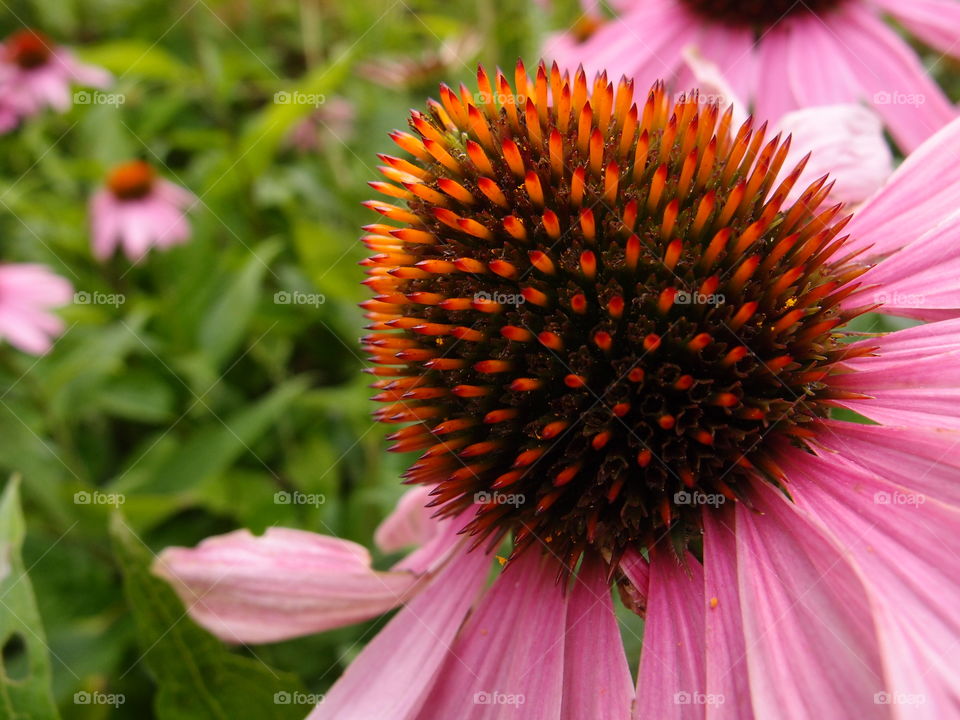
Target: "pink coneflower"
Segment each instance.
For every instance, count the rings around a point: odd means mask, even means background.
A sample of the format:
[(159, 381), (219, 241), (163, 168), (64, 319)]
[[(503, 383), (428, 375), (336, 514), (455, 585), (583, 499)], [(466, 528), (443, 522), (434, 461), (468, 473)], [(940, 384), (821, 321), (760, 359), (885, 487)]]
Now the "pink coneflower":
[[(781, 174), (788, 143), (691, 96), (673, 103), (658, 83), (637, 107), (628, 81), (618, 87), (541, 69), (532, 83), (520, 65), (514, 91), (502, 75), (479, 74), (479, 95), (441, 88), (440, 101), (411, 116), (412, 132), (391, 135), (409, 158), (381, 155), (386, 181), (373, 184), (396, 203), (370, 202), (391, 224), (367, 225), (370, 334), (363, 339), (374, 364), (380, 421), (402, 424), (392, 450), (423, 452), (405, 476), (416, 485), (376, 538), (386, 551), (413, 542), (421, 547), (384, 575), (371, 570), (368, 555), (349, 542), (275, 530), (260, 539), (243, 532), (209, 540), (194, 550), (167, 550), (157, 565), (201, 622), (226, 640), (264, 642), (325, 629), (402, 604), (402, 609), (362, 651), (310, 717), (341, 720), (766, 718), (874, 718), (955, 716), (960, 694), (952, 661), (959, 638), (960, 466), (953, 448), (960, 443), (960, 283), (960, 215), (955, 213), (960, 179), (960, 121), (950, 124), (917, 150), (854, 219), (826, 202), (831, 185), (821, 177), (790, 202), (802, 165)], [(611, 583), (646, 623), (635, 691), (611, 600)], [(880, 305), (882, 312), (939, 321), (876, 338), (843, 329), (847, 322)], [(846, 407), (882, 424), (868, 426), (831, 419), (833, 408)], [(500, 552), (507, 565), (487, 588), (492, 554)]]
[(887, 12), (918, 38), (946, 55), (960, 57), (960, 3), (952, 0), (716, 0), (618, 0), (612, 4), (619, 16), (607, 21), (591, 2), (586, 12), (593, 21), (592, 32), (572, 31), (551, 39), (544, 53), (571, 69), (582, 63), (589, 74), (602, 68), (615, 76), (623, 73), (645, 86), (659, 78), (677, 78), (680, 89), (690, 86), (690, 75), (682, 67), (683, 48), (696, 45), (706, 58), (718, 64), (739, 97), (752, 103), (757, 116), (773, 120), (798, 107), (866, 101), (882, 116), (898, 144), (910, 151), (956, 115), (956, 110), (926, 72), (913, 50), (880, 17)]
[(46, 36), (33, 30), (23, 29), (12, 34), (0, 45), (0, 90), (4, 96), (0, 110), (0, 124), (5, 119), (9, 130), (11, 117), (20, 118), (36, 114), (48, 106), (62, 113), (72, 105), (71, 87), (73, 83), (105, 88), (111, 81), (111, 75), (103, 69), (79, 62), (69, 50), (55, 44)]
[(153, 167), (144, 161), (135, 160), (116, 166), (108, 175), (105, 187), (97, 191), (92, 198), (90, 209), (94, 256), (101, 260), (106, 259), (121, 245), (130, 260), (135, 262), (143, 258), (151, 247), (166, 248), (185, 242), (190, 236), (190, 227), (185, 211), (196, 202), (196, 197), (189, 191), (157, 176)]
[(50, 310), (65, 305), (71, 301), (73, 293), (72, 284), (43, 265), (25, 264), (0, 264), (0, 337), (24, 352), (41, 355), (50, 349), (53, 340), (63, 332), (64, 322)]

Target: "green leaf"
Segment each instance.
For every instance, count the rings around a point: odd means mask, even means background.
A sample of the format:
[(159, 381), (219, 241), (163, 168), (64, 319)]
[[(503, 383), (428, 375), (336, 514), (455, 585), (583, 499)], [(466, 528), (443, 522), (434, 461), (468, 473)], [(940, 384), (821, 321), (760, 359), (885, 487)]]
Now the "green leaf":
[(280, 250), (280, 242), (268, 242), (257, 247), (241, 269), (232, 277), (230, 282), (216, 300), (199, 328), (199, 345), (215, 367), (236, 351), (243, 337), (260, 297), (260, 288), (271, 261)]
[(288, 131), (300, 120), (311, 114), (318, 106), (311, 101), (324, 102), (350, 76), (354, 52), (350, 50), (338, 55), (333, 62), (317, 68), (291, 86), (278, 90), (267, 106), (251, 122), (241, 137), (240, 146), (243, 150), (245, 163), (253, 177), (259, 176), (267, 167)]
[(51, 688), (51, 671), (46, 641), (31, 584), (24, 567), (21, 551), (25, 533), (25, 525), (19, 502), (19, 478), (15, 475), (7, 484), (0, 502), (0, 647), (4, 649), (0, 670), (0, 720), (53, 720), (59, 717), (53, 700)]
[(223, 472), (255, 443), (264, 432), (275, 424), (293, 402), (303, 394), (309, 385), (309, 379), (301, 377), (286, 381), (258, 401), (220, 420), (214, 419), (197, 431), (181, 447), (168, 443), (154, 443), (147, 452), (135, 458), (135, 465), (121, 476), (121, 481), (111, 485), (111, 490), (127, 493), (147, 493), (170, 494), (193, 488), (213, 479)]
[(122, 40), (81, 48), (80, 57), (86, 62), (101, 66), (119, 76), (132, 75), (164, 80), (175, 81), (179, 84), (197, 75), (191, 68), (163, 49), (158, 43), (141, 40)]
[(284, 703), (283, 699), (304, 696), (294, 675), (276, 672), (261, 662), (231, 653), (216, 639), (200, 628), (185, 615), (182, 604), (170, 586), (150, 574), (151, 552), (125, 523), (119, 513), (112, 518), (111, 529), (115, 553), (123, 572), (124, 591), (133, 613), (143, 654), (142, 660), (157, 685), (154, 706), (157, 720), (231, 720), (248, 717), (260, 720), (300, 720), (311, 708), (299, 703)]

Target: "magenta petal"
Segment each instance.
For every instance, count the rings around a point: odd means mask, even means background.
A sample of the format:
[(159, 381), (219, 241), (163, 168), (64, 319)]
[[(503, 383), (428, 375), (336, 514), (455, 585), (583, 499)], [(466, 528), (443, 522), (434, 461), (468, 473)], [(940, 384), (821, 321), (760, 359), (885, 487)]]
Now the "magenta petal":
[(629, 717), (635, 694), (633, 681), (628, 665), (603, 563), (584, 561), (571, 591), (567, 610), (564, 667), (562, 720), (623, 720)]
[(207, 539), (195, 548), (169, 548), (163, 551), (154, 566), (154, 572), (169, 581), (182, 599), (193, 619), (219, 637), (229, 642), (264, 643), (311, 634), (375, 617), (405, 601), (414, 586), (417, 577), (407, 572), (377, 572), (371, 569), (369, 555), (365, 548), (352, 542), (292, 529), (272, 528), (258, 538), (245, 529)]
[[(754, 100), (754, 115), (760, 118), (778, 119), (789, 111), (798, 108), (796, 97), (789, 83), (785, 82), (784, 69), (788, 64), (789, 30), (778, 24), (771, 29), (762, 37), (757, 55), (758, 69), (757, 94)], [(789, 22), (782, 25), (789, 26)]]
[(888, 630), (894, 630), (890, 651), (901, 652), (906, 644), (909, 656), (921, 662), (919, 667), (898, 667), (894, 657), (894, 671), (888, 675), (890, 683), (877, 689), (922, 698), (920, 705), (926, 705), (936, 698), (947, 706), (930, 707), (931, 717), (951, 717), (960, 703), (960, 679), (955, 670), (955, 658), (960, 642), (960, 620), (955, 603), (960, 593), (960, 509), (943, 505), (911, 490), (912, 475), (904, 473), (900, 483), (893, 484), (863, 471), (840, 467), (824, 459), (812, 459), (795, 450), (784, 456), (781, 465), (790, 477), (793, 494), (798, 504), (819, 520), (844, 547), (861, 569), (874, 603), (883, 609), (878, 618), (881, 637), (888, 638)]
[(846, 230), (851, 235), (847, 245), (851, 250), (872, 246), (869, 252), (871, 256), (884, 257), (915, 241), (956, 210), (960, 199), (960, 164), (954, 160), (960, 153), (960, 120), (954, 120), (915, 149), (896, 170), (881, 190), (858, 210)]
[(821, 456), (828, 460), (838, 456), (894, 483), (908, 482), (909, 488), (931, 499), (960, 507), (960, 432), (940, 429), (879, 426), (827, 420), (824, 424), (826, 431), (818, 435), (816, 443), (829, 452), (821, 452)]
[(803, 107), (852, 103), (857, 101), (861, 94), (856, 78), (848, 65), (839, 45), (845, 41), (835, 30), (814, 14), (798, 14), (791, 22), (791, 32), (788, 43), (787, 70), (790, 87), (794, 90), (799, 104)]
[(957, 40), (960, 35), (960, 5), (954, 0), (911, 0), (907, 2), (900, 0), (871, 0), (876, 4), (884, 8), (901, 23), (914, 35), (930, 46), (950, 56), (957, 57), (960, 51)]
[(706, 694), (715, 698), (723, 698), (723, 702), (708, 706), (706, 716), (712, 720), (750, 720), (754, 717), (750, 695), (746, 648), (737, 579), (737, 554), (735, 515), (733, 508), (716, 510), (708, 508), (703, 512), (704, 532), (704, 572), (706, 603), (705, 620), (706, 676)]
[(832, 25), (841, 38), (838, 45), (847, 56), (847, 62), (860, 83), (863, 94), (877, 113), (884, 117), (892, 135), (905, 150), (911, 151), (955, 117), (957, 113), (938, 85), (930, 78), (914, 51), (864, 3), (846, 3), (836, 14)]
[(755, 493), (756, 511), (738, 503), (736, 510), (738, 576), (753, 707), (757, 717), (784, 720), (809, 720), (813, 718), (889, 718), (889, 706), (874, 703), (875, 694), (884, 687), (883, 667), (867, 592), (847, 559), (811, 520), (775, 489), (761, 482)]
[(926, 326), (915, 327), (863, 342), (876, 348), (877, 357), (856, 358), (845, 363), (856, 372), (836, 376), (832, 383), (836, 388), (869, 395), (869, 398), (837, 400), (840, 404), (878, 422), (893, 425), (916, 425), (960, 430), (960, 320), (946, 320), (932, 325), (934, 332)]
[(634, 719), (681, 720), (703, 719), (708, 704), (715, 704), (723, 701), (706, 695), (704, 628), (704, 582), (702, 565), (691, 555), (687, 555), (682, 566), (670, 549), (651, 552), (649, 592)]
[[(410, 720), (415, 717), (438, 718), (427, 708), (423, 715), (418, 714), (421, 707), (433, 708), (433, 700), (427, 696), (444, 662), (451, 654), (455, 637), (483, 586), (489, 572), (490, 558), (481, 552), (462, 554), (453, 560), (429, 587), (407, 604), (361, 652), (310, 716), (308, 720)], [(461, 708), (472, 699), (466, 696), (459, 698)]]
[(420, 546), (436, 534), (439, 528), (439, 522), (431, 518), (433, 510), (425, 507), (429, 499), (430, 487), (420, 486), (409, 490), (401, 497), (392, 513), (377, 528), (374, 538), (376, 545), (384, 552), (395, 552), (409, 547)]
[(527, 552), (508, 566), (499, 577), (461, 633), (418, 720), (456, 719), (461, 720), (486, 720), (494, 718), (522, 718), (526, 720), (555, 720), (560, 717), (564, 674), (564, 654), (567, 597), (562, 586), (556, 582), (557, 564), (535, 552)]

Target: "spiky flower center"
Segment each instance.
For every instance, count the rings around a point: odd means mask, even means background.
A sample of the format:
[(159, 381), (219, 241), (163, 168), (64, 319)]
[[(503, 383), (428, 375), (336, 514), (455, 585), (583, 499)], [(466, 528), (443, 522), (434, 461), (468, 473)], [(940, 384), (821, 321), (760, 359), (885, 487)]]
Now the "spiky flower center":
[(25, 69), (31, 69), (42, 66), (47, 63), (52, 54), (52, 43), (49, 38), (41, 33), (28, 29), (24, 29), (11, 34), (5, 42), (5, 49), (10, 60)]
[(130, 200), (142, 198), (149, 194), (155, 181), (155, 172), (151, 165), (141, 160), (133, 160), (114, 167), (110, 172), (107, 179), (107, 186), (116, 198), (123, 200)]
[(811, 13), (820, 14), (841, 5), (844, 0), (681, 0), (697, 14), (709, 19), (731, 24), (764, 28), (773, 25), (783, 19), (796, 14)]
[(699, 103), (696, 94), (672, 103), (658, 83), (638, 109), (631, 82), (621, 80), (617, 91), (602, 73), (590, 87), (581, 71), (573, 80), (541, 65), (532, 83), (520, 64), (514, 91), (500, 72), (492, 83), (481, 68), (478, 94), (440, 86), (441, 102), (429, 101), (429, 114), (413, 111), (410, 132), (391, 135), (412, 160), (383, 155), (385, 181), (371, 184), (407, 207), (372, 200), (368, 205), (401, 226), (370, 224), (363, 242), (377, 254), (365, 262), (375, 298), (364, 304), (373, 332), (363, 340), (375, 366), (379, 420), (410, 425), (393, 435), (395, 451), (425, 450), (406, 477), (434, 487), (434, 503), (443, 513), (476, 512), (469, 530), (494, 542), (513, 530), (516, 553), (538, 542), (571, 563), (590, 546), (610, 556), (670, 534), (681, 543), (698, 532), (702, 507), (736, 499), (762, 474), (775, 481), (778, 472), (767, 451), (772, 435), (803, 441), (809, 421), (826, 413), (830, 373), (845, 353), (835, 329), (849, 318), (837, 306), (863, 268), (835, 259), (843, 243), (839, 205), (817, 210), (831, 189), (823, 177), (792, 203), (786, 201), (804, 164), (776, 181), (789, 147), (748, 122), (733, 132), (730, 111)]

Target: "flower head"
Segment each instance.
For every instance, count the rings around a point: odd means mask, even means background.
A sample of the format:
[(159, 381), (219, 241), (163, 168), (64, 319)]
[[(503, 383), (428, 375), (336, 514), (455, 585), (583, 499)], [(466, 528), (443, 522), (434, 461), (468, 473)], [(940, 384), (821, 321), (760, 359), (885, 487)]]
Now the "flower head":
[(79, 62), (69, 50), (56, 44), (44, 34), (31, 29), (23, 29), (10, 35), (0, 46), (0, 88), (3, 98), (0, 102), (0, 131), (11, 128), (18, 120), (38, 113), (46, 107), (51, 107), (60, 112), (67, 110), (72, 103), (71, 85), (75, 83), (97, 87), (106, 87), (112, 78), (105, 70)]
[(97, 191), (91, 199), (91, 218), (94, 255), (101, 260), (109, 257), (120, 244), (129, 258), (134, 261), (141, 259), (152, 246), (166, 248), (186, 241), (190, 235), (190, 227), (184, 211), (196, 201), (194, 195), (181, 187), (159, 177), (151, 165), (141, 160), (135, 160), (115, 166), (107, 176), (105, 187)]
[[(790, 144), (766, 137), (766, 126), (731, 127), (731, 111), (699, 102), (695, 93), (672, 104), (661, 84), (653, 87), (640, 107), (633, 103), (633, 84), (622, 80), (616, 91), (602, 74), (590, 86), (581, 70), (573, 79), (541, 64), (535, 81), (512, 92), (502, 74), (497, 76), (498, 100), (468, 104), (446, 87), (429, 114), (414, 112), (410, 125), (419, 136), (397, 133), (393, 139), (415, 156), (413, 163), (386, 156), (384, 194), (407, 199), (409, 210), (376, 201), (370, 206), (407, 228), (372, 227), (364, 242), (379, 253), (368, 262), (375, 299), (365, 304), (376, 332), (366, 337), (385, 407), (376, 414), (384, 422), (415, 423), (395, 435), (397, 450), (427, 449), (407, 478), (434, 487), (435, 503), (443, 514), (456, 514), (482, 499), (470, 531), (497, 541), (514, 530), (517, 553), (542, 536), (572, 566), (589, 546), (611, 557), (670, 533), (681, 548), (700, 533), (700, 509), (685, 500), (693, 492), (742, 497), (758, 471), (775, 483), (781, 474), (770, 456), (770, 445), (785, 436), (801, 443), (836, 394), (830, 383), (840, 360), (851, 356), (839, 327), (866, 308), (839, 309), (866, 267), (844, 253), (841, 207), (822, 205), (831, 187), (824, 176), (787, 203), (804, 163), (778, 177)], [(481, 69), (480, 88), (493, 87)]]

